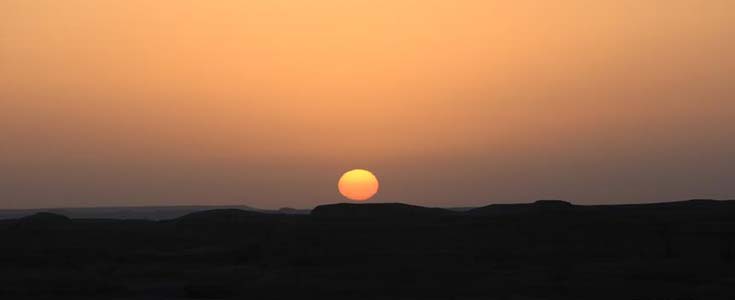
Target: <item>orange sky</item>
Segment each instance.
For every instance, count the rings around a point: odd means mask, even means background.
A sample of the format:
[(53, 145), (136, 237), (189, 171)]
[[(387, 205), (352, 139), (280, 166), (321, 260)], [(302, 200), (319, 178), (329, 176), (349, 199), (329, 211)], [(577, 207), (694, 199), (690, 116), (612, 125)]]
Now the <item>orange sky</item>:
[(636, 202), (704, 197), (735, 198), (735, 83), (735, 2), (730, 0), (612, 1), (478, 1), (338, 0), (186, 1), (8, 0), (0, 2), (0, 208), (26, 207), (191, 204), (246, 204), (263, 207), (309, 207), (321, 203), (341, 201), (335, 185), (342, 172), (354, 168), (369, 168), (381, 179), (381, 191), (375, 201), (397, 201), (425, 205), (457, 206), (561, 198), (580, 203)]

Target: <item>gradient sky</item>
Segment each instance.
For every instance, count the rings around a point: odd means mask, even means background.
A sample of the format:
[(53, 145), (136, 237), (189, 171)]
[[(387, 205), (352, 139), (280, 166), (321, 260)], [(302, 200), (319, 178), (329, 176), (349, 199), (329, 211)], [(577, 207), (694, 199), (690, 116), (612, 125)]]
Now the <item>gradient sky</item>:
[(369, 168), (381, 179), (381, 191), (375, 200), (437, 206), (467, 206), (557, 198), (579, 203), (628, 203), (699, 198), (735, 198), (735, 0), (571, 0), (567, 1), (295, 0), (220, 1), (148, 0), (5, 0), (0, 3), (0, 208), (133, 205), (242, 204), (266, 208), (301, 207), (343, 201), (335, 187), (340, 174), (352, 168)]

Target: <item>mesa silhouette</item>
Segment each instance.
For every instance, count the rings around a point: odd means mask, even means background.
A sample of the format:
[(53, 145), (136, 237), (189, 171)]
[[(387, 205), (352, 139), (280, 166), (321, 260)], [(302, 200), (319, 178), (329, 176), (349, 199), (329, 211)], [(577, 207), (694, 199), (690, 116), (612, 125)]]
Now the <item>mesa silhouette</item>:
[(355, 220), (363, 220), (367, 219), (378, 220), (392, 219), (393, 220), (409, 220), (419, 218), (432, 218), (453, 215), (456, 213), (447, 209), (437, 208), (430, 208), (400, 203), (385, 203), (367, 204), (341, 203), (335, 204), (318, 206), (311, 211), (311, 215), (318, 218), (335, 219), (340, 219), (344, 221)]
[(345, 299), (635, 299), (730, 299), (735, 274), (735, 201), (698, 200), (634, 205), (577, 205), (559, 200), (543, 200), (524, 204), (496, 204), (470, 209), (441, 209), (394, 203), (321, 205), (307, 214), (302, 210), (271, 211), (225, 208), (199, 211), (166, 220), (90, 218), (71, 218), (55, 213), (39, 213), (15, 219), (0, 220), (0, 259), (2, 263), (0, 299), (292, 299), (296, 298)]

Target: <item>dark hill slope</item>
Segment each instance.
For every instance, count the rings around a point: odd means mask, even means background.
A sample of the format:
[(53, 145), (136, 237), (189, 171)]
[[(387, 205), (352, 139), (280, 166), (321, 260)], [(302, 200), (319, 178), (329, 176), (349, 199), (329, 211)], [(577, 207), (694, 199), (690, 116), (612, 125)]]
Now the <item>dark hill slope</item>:
[(542, 200), (526, 204), (494, 204), (470, 210), (467, 215), (479, 217), (487, 217), (510, 218), (525, 216), (532, 217), (571, 218), (582, 220), (614, 220), (618, 222), (647, 222), (664, 223), (689, 222), (706, 219), (710, 221), (735, 221), (735, 201), (711, 200), (694, 199), (694, 200), (641, 204), (609, 205), (575, 205), (568, 202), (556, 200)]
[(712, 222), (735, 222), (735, 201), (731, 200), (723, 200), (695, 199), (694, 200), (641, 204), (619, 205), (608, 205), (590, 206), (589, 209), (606, 214), (611, 215), (628, 218), (640, 218), (658, 222), (689, 222), (705, 220)]
[(45, 212), (41, 212), (18, 219), (14, 226), (16, 229), (31, 230), (47, 230), (66, 229), (72, 225), (72, 220), (65, 216), (57, 214)]
[(581, 207), (565, 201), (559, 200), (540, 200), (533, 203), (523, 204), (494, 204), (473, 209), (467, 212), (468, 214), (478, 216), (505, 215), (512, 214), (535, 213), (559, 213), (570, 212)]

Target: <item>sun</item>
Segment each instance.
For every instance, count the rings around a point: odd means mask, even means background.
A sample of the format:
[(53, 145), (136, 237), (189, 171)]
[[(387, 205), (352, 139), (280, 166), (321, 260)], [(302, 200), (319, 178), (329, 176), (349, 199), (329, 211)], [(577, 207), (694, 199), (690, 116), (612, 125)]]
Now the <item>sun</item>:
[(379, 184), (377, 177), (370, 171), (362, 169), (354, 169), (343, 174), (338, 183), (339, 192), (345, 197), (351, 200), (358, 201), (365, 201), (373, 197), (378, 192)]

